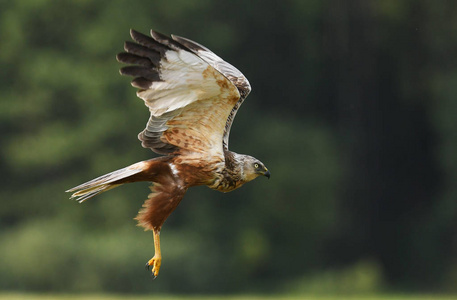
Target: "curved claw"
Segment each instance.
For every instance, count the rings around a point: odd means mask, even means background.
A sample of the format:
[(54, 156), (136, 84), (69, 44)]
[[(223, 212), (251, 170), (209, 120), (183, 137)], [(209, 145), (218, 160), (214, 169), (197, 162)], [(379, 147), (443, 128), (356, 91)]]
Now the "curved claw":
[(154, 276), (153, 280), (154, 279), (158, 276), (161, 264), (161, 257), (153, 257), (146, 263), (145, 268), (145, 269), (149, 271), (150, 267), (152, 268), (152, 275)]

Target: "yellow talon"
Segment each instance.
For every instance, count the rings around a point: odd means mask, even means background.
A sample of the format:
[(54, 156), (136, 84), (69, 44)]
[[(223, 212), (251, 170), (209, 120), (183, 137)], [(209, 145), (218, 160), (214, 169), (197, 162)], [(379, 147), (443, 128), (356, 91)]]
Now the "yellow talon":
[(152, 267), (152, 274), (156, 277), (158, 276), (161, 264), (161, 257), (157, 257), (155, 256), (149, 260), (147, 264), (146, 263), (148, 270), (151, 265)]
[(149, 267), (152, 266), (152, 274), (154, 275), (154, 279), (158, 276), (161, 265), (161, 259), (162, 261), (160, 246), (160, 229), (154, 229), (153, 231), (154, 243), (155, 253), (154, 257), (149, 260), (146, 264), (146, 267), (149, 271)]

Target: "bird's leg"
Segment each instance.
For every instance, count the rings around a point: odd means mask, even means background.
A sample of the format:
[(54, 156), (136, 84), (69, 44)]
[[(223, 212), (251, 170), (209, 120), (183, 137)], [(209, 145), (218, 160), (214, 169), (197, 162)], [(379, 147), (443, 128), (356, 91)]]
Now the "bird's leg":
[(160, 242), (160, 229), (153, 228), (154, 245), (155, 253), (153, 258), (152, 258), (146, 263), (146, 267), (149, 271), (149, 267), (152, 266), (152, 273), (154, 276), (154, 280), (158, 275), (161, 264), (162, 256), (161, 257)]

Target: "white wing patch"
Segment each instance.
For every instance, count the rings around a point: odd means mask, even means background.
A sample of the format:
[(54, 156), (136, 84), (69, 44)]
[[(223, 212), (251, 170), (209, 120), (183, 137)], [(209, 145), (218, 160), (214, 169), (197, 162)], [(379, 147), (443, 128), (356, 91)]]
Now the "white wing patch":
[(178, 176), (179, 173), (175, 165), (176, 164), (170, 163), (169, 164), (172, 174), (175, 176)]
[(150, 111), (153, 116), (159, 116), (167, 112), (173, 111), (186, 106), (193, 102), (214, 97), (220, 93), (220, 89), (214, 78), (204, 78), (204, 71), (208, 68), (208, 64), (195, 55), (187, 51), (182, 50), (176, 51), (170, 50), (165, 53), (165, 58), (160, 61), (160, 77), (162, 81), (153, 81), (149, 89), (137, 92), (138, 97), (144, 100)]

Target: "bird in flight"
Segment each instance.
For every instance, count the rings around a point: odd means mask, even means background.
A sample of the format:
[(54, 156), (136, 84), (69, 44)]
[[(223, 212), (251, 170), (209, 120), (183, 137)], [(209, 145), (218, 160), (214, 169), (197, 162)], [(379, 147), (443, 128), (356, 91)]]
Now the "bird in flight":
[(68, 190), (73, 193), (70, 197), (81, 203), (103, 192), (127, 183), (143, 181), (152, 182), (151, 192), (135, 219), (146, 230), (153, 231), (155, 254), (146, 264), (147, 270), (151, 267), (154, 278), (158, 275), (162, 260), (159, 235), (164, 222), (178, 205), (188, 189), (193, 186), (205, 185), (212, 189), (224, 192), (229, 192), (260, 176), (270, 177), (270, 173), (263, 163), (254, 157), (229, 151), (228, 144), (230, 129), (234, 118), (240, 106), (251, 90), (249, 82), (241, 72), (205, 47), (188, 39), (173, 35), (169, 37), (151, 30), (150, 37), (131, 29), (130, 34), (134, 42), (127, 41), (124, 46), (125, 52), (117, 54), (117, 60), (128, 65), (120, 69), (120, 74), (133, 76), (132, 86), (138, 88), (137, 96), (143, 100), (151, 113), (145, 129), (138, 136), (143, 146), (162, 156), (140, 162), (99, 177)]

